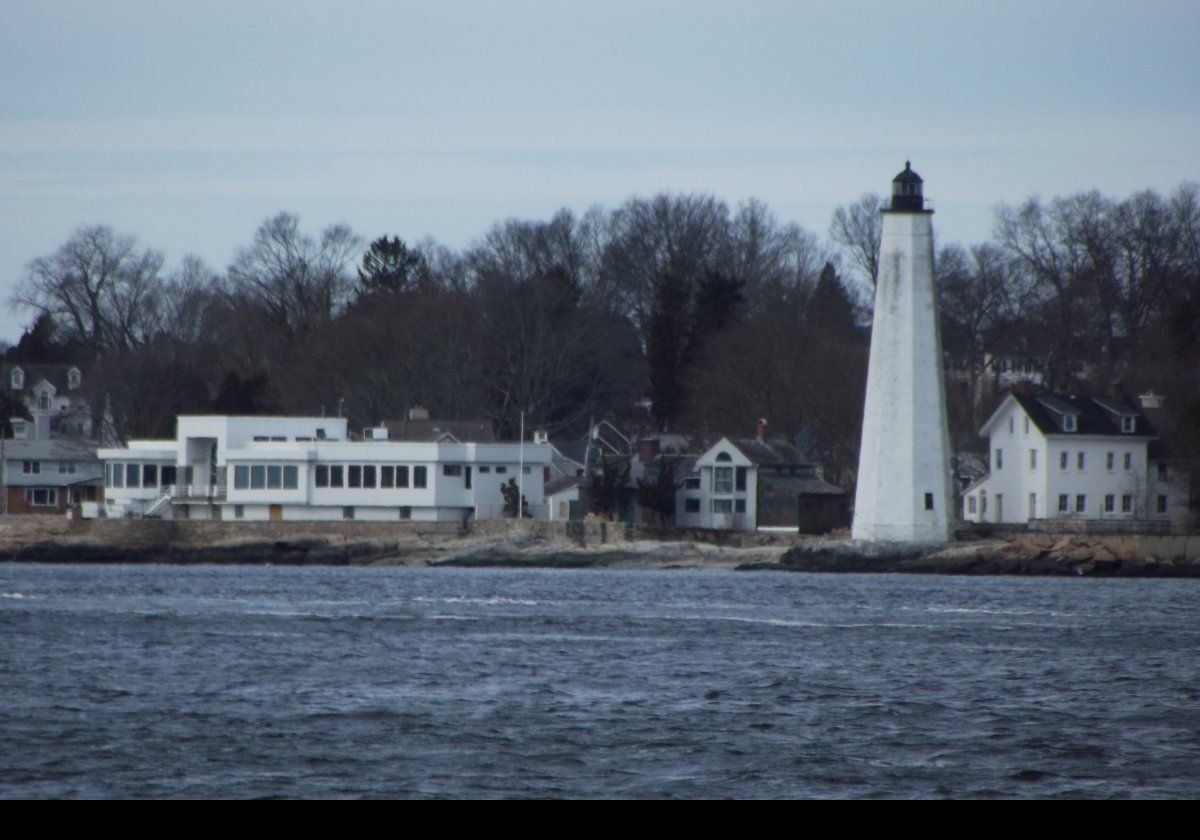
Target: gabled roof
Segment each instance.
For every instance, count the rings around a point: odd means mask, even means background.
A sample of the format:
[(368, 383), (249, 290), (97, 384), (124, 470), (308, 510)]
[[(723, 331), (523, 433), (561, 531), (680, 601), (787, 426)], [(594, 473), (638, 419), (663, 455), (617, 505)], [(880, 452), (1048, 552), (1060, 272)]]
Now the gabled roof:
[[(1068, 436), (1110, 436), (1128, 438), (1152, 438), (1157, 436), (1157, 431), (1143, 412), (1128, 398), (1053, 394), (1033, 395), (1012, 393), (1008, 395), (980, 430), (980, 434), (986, 436), (1007, 408), (1014, 402), (1024, 412), (1043, 435)], [(1122, 418), (1131, 417), (1136, 419), (1135, 432), (1122, 433)], [(1075, 417), (1075, 431), (1064, 431), (1061, 417)]]
[[(44, 380), (52, 386), (56, 392), (77, 395), (82, 389), (78, 388), (73, 391), (69, 388), (69, 372), (74, 368), (81, 373), (81, 386), (87, 366), (71, 363), (42, 363), (4, 362), (0, 367), (0, 391), (12, 394), (27, 394), (39, 383)], [(24, 387), (17, 391), (13, 391), (11, 373), (18, 367), (24, 374)]]
[(768, 485), (785, 488), (799, 495), (814, 495), (843, 496), (847, 493), (843, 488), (833, 485), (814, 475), (804, 476), (785, 476), (759, 473), (759, 486)]
[(737, 439), (732, 442), (749, 460), (758, 466), (776, 467), (781, 466), (811, 466), (812, 460), (798, 448), (783, 441), (777, 440), (760, 441), (756, 437), (747, 439)]

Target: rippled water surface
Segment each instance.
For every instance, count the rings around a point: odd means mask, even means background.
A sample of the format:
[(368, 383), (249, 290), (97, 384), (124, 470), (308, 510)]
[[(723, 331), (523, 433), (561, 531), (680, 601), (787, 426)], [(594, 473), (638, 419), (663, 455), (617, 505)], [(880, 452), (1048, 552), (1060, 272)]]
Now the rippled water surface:
[(1200, 582), (656, 572), (326, 568), (1, 565), (0, 570), (0, 796), (161, 797), (500, 797), (1200, 796)]

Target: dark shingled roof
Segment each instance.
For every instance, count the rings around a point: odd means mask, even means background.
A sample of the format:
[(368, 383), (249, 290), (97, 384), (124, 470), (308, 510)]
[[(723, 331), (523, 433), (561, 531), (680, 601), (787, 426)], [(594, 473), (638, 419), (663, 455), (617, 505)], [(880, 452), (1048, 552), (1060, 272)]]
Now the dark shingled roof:
[(760, 441), (756, 438), (733, 440), (734, 445), (751, 461), (759, 466), (809, 466), (813, 460), (807, 456), (796, 447), (784, 442), (776, 440), (768, 441)]
[(774, 487), (784, 487), (799, 495), (845, 495), (846, 491), (815, 476), (794, 476), (760, 475), (759, 483), (768, 484)]
[[(11, 394), (28, 395), (33, 387), (43, 379), (53, 385), (58, 395), (79, 396), (83, 383), (88, 371), (86, 365), (70, 363), (42, 363), (4, 362), (0, 367), (0, 390)], [(20, 368), (25, 375), (24, 387), (18, 391), (13, 391), (11, 387), (11, 373), (16, 368)], [(68, 373), (73, 367), (81, 372), (81, 389), (69, 389)]]
[[(1046, 435), (1073, 435), (1077, 436), (1098, 435), (1136, 437), (1157, 437), (1157, 432), (1145, 415), (1130, 399), (1101, 396), (1047, 395), (1024, 395), (1013, 393), (1013, 397), (1041, 432)], [(1137, 417), (1136, 431), (1132, 433), (1121, 433), (1121, 419), (1124, 415)], [(1066, 414), (1073, 414), (1076, 418), (1076, 431), (1064, 433), (1060, 419)]]

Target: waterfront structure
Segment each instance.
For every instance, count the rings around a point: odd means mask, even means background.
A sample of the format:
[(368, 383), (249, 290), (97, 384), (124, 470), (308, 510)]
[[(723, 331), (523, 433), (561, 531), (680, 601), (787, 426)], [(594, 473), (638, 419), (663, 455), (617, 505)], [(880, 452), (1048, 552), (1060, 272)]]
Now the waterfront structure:
[(952, 533), (952, 494), (949, 439), (946, 415), (942, 356), (933, 275), (932, 209), (925, 208), (922, 178), (906, 163), (905, 169), (894, 178), (890, 205), (881, 211), (883, 219), (852, 534), (853, 539), (872, 542), (928, 543), (946, 541)]
[(966, 489), (963, 499), (963, 516), (966, 521), (1017, 524), (1043, 519), (1114, 520), (1173, 520), (1187, 515), (1187, 497), (1157, 442), (1157, 431), (1139, 405), (1118, 392), (1104, 396), (1016, 393), (1007, 395), (979, 432), (989, 440), (990, 472)]
[(536, 444), (417, 441), (388, 441), (386, 430), (368, 431), (363, 440), (348, 440), (344, 418), (180, 416), (175, 440), (139, 441), (98, 451), (105, 470), (104, 515), (234, 520), (290, 520), (461, 521), (465, 519), (496, 519), (505, 517), (503, 485), (519, 485), (533, 515), (545, 519), (543, 488), (551, 458), (549, 446)]

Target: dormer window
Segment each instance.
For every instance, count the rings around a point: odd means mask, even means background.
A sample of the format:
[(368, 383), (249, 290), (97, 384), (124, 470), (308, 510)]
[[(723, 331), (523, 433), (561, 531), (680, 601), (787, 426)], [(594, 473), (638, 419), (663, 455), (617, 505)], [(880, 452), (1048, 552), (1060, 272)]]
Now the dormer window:
[(1077, 429), (1077, 419), (1075, 415), (1071, 414), (1064, 414), (1062, 421), (1062, 427), (1064, 432), (1075, 432)]
[(79, 388), (81, 384), (81, 372), (76, 368), (71, 368), (68, 372), (68, 388), (71, 390), (75, 390)]
[(1136, 424), (1137, 418), (1133, 416), (1123, 416), (1121, 419), (1121, 430), (1123, 434), (1132, 434), (1136, 432)]
[(49, 411), (51, 407), (50, 393), (42, 391), (38, 396), (38, 411)]
[(25, 377), (23, 370), (19, 368), (14, 368), (11, 373), (10, 383), (11, 385), (11, 389), (15, 391), (23, 389), (24, 385)]

